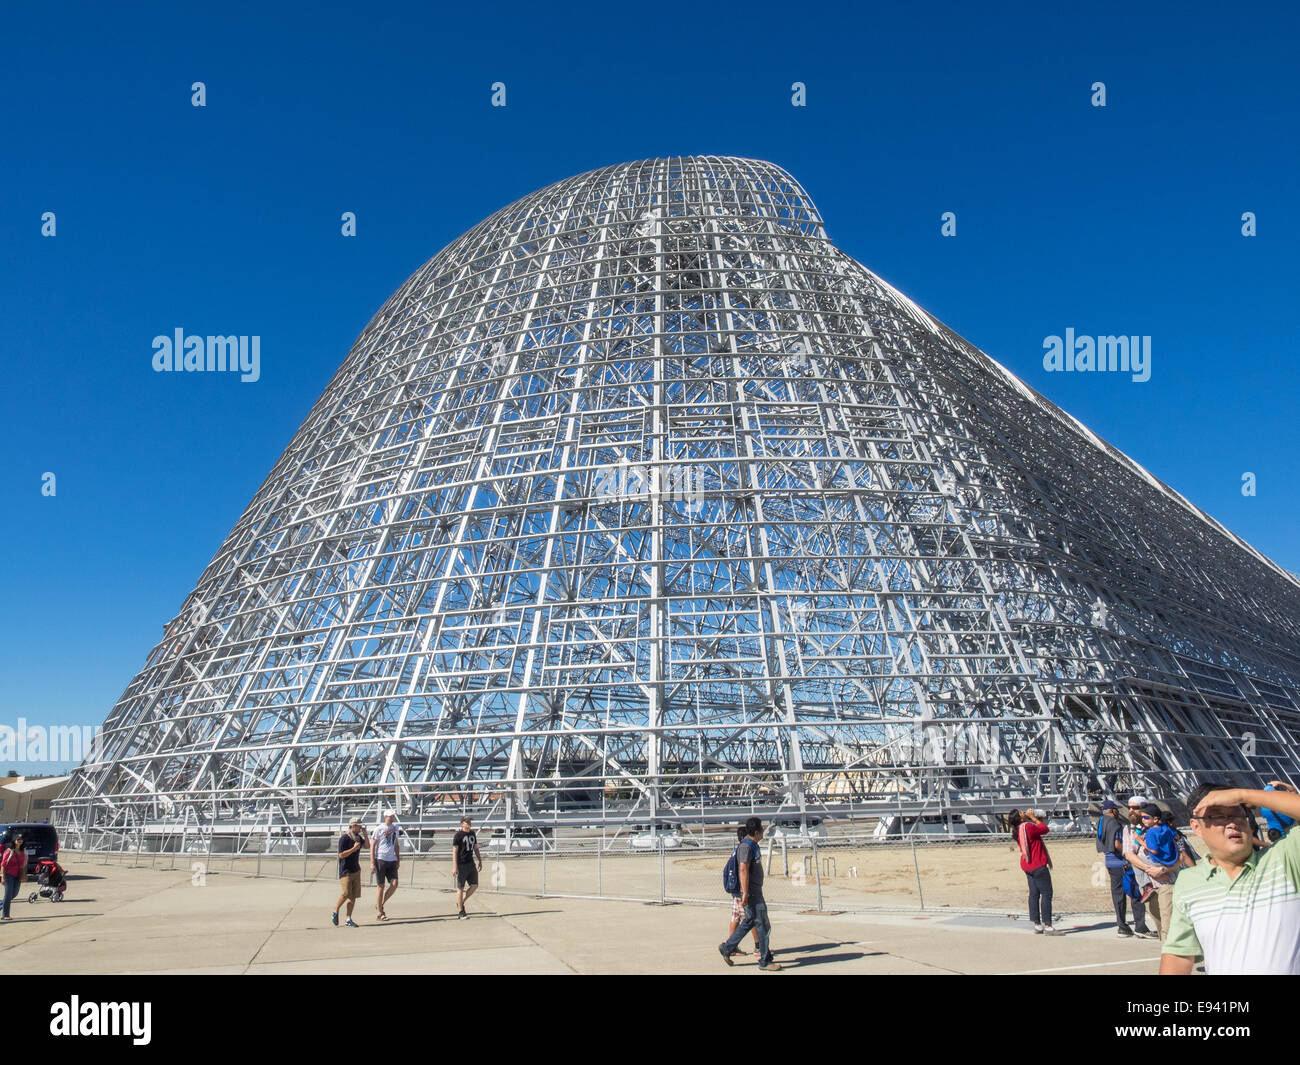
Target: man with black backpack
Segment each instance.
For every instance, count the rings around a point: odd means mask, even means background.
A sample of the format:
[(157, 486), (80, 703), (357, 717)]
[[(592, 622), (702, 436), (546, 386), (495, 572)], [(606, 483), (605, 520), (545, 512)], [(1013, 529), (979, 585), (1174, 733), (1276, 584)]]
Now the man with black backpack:
[[(735, 860), (735, 851), (733, 851), (733, 859), (728, 863), (724, 873), (724, 887), (732, 897), (732, 913), (729, 931), (730, 936), (744, 919), (744, 911)], [(737, 826), (737, 845), (746, 838), (746, 826)], [(747, 952), (737, 946), (732, 952), (733, 956), (747, 956)], [(756, 948), (758, 947), (759, 937), (758, 928), (754, 927), (752, 932)]]
[(745, 916), (731, 936), (717, 948), (725, 963), (730, 967), (734, 964), (732, 954), (746, 934), (752, 929), (757, 929), (758, 941), (759, 968), (768, 971), (779, 971), (782, 967), (774, 961), (770, 947), (770, 923), (762, 890), (763, 871), (759, 844), (764, 834), (760, 818), (752, 817), (745, 824), (746, 837), (741, 840), (724, 870), (724, 886), (730, 894), (738, 887)]
[[(1096, 846), (1098, 852), (1104, 855), (1104, 866), (1109, 878), (1111, 896), (1116, 918), (1117, 933), (1120, 938), (1134, 938), (1135, 932), (1126, 922), (1128, 898), (1124, 885), (1124, 876), (1130, 865), (1123, 854), (1124, 822), (1119, 819), (1119, 804), (1106, 799), (1101, 805), (1101, 815), (1099, 819)], [(1147, 932), (1143, 923), (1144, 911), (1139, 909), (1141, 904), (1135, 900), (1134, 914), (1144, 939), (1152, 934)]]

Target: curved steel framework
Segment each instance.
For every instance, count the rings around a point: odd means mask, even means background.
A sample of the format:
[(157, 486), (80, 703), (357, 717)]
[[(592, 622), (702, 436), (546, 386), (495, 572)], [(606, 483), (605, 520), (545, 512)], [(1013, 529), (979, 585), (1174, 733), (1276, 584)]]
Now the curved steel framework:
[(489, 820), (559, 824), (733, 819), (746, 810), (772, 816), (989, 812), (1022, 800), (1075, 809), (1104, 791), (1183, 788), (1205, 773), (1293, 774), (1300, 729), (1300, 584), (835, 247), (805, 190), (776, 165), (728, 157), (636, 161), (564, 180), (495, 213), (430, 260), (387, 301), (361, 337), (107, 719), (100, 750), (77, 770), (58, 806), (63, 823), (106, 830), (334, 823), (344, 814), (395, 803), (408, 822), (448, 823), (466, 808)]

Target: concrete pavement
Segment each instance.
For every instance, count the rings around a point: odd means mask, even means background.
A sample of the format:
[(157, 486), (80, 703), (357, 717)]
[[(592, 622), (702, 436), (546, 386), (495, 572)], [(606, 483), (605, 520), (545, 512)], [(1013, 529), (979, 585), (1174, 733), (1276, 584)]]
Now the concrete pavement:
[[(362, 928), (334, 927), (328, 919), (338, 885), (211, 872), (197, 884), (189, 872), (86, 864), (71, 867), (68, 897), (62, 904), (15, 902), (13, 921), (0, 924), (0, 957), (8, 973), (253, 973), (672, 974), (761, 975), (750, 957), (728, 970), (715, 950), (727, 932), (728, 907), (533, 897), (480, 893), (470, 901), (471, 920), (456, 921), (453, 895), (445, 890), (402, 888), (389, 904), (390, 922), (374, 921), (374, 888), (366, 888), (355, 912)], [(1053, 938), (1032, 935), (1028, 921), (994, 914), (822, 914), (773, 910), (773, 946), (788, 973), (949, 973), (1136, 974), (1156, 972), (1159, 942), (1118, 939), (1103, 917), (1071, 919), (1057, 924), (1068, 934)]]

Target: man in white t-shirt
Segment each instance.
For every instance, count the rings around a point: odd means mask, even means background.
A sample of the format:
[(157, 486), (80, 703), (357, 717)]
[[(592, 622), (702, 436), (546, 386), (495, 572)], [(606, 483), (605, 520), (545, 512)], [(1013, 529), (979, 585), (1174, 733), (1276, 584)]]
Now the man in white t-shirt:
[[(389, 920), (384, 907), (398, 888), (398, 873), (400, 861), (399, 833), (395, 811), (389, 810), (384, 813), (383, 822), (375, 827), (371, 835), (371, 865), (377, 884), (376, 901), (379, 921)], [(385, 882), (389, 885), (385, 893)]]

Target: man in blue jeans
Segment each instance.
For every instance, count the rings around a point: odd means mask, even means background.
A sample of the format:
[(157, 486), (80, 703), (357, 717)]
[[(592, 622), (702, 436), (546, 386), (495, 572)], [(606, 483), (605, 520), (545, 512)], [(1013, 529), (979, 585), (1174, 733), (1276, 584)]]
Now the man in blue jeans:
[(764, 834), (760, 819), (751, 816), (746, 823), (746, 837), (739, 842), (736, 855), (744, 917), (730, 937), (718, 949), (728, 967), (734, 964), (732, 954), (746, 934), (752, 929), (757, 929), (759, 968), (768, 971), (779, 971), (782, 967), (774, 961), (770, 946), (770, 923), (762, 890), (763, 871), (759, 844)]

